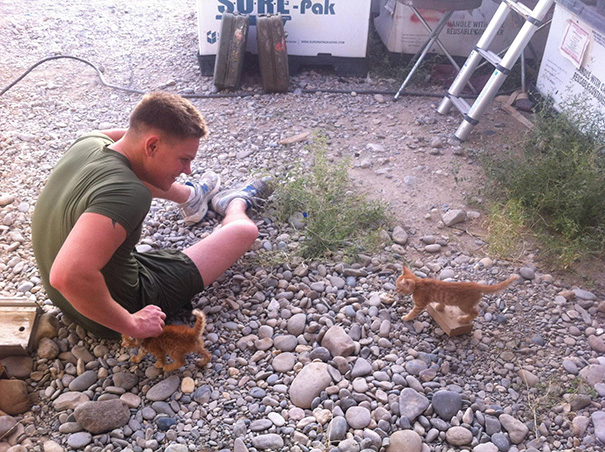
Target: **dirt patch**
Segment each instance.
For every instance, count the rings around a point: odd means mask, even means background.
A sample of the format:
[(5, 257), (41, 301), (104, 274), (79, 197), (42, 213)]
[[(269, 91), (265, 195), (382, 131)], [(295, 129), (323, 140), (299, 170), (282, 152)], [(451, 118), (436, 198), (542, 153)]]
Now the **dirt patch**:
[[(449, 243), (447, 253), (461, 253), (482, 257), (488, 255), (488, 236), (487, 201), (484, 195), (487, 181), (478, 159), (480, 154), (495, 156), (501, 153), (519, 152), (521, 144), (529, 129), (513, 116), (501, 108), (502, 102), (494, 101), (466, 141), (460, 142), (451, 138), (463, 119), (456, 110), (443, 117), (436, 112), (437, 99), (407, 98), (408, 108), (402, 110), (397, 117), (390, 120), (379, 114), (367, 119), (392, 132), (388, 134), (377, 135), (376, 146), (369, 145), (354, 156), (354, 167), (350, 173), (359, 189), (370, 198), (388, 202), (400, 225), (410, 233), (410, 253), (405, 259), (412, 260), (421, 256), (420, 250), (425, 247), (419, 239), (425, 235), (436, 235), (447, 239)], [(536, 266), (541, 273), (554, 274), (571, 286), (575, 285), (603, 290), (605, 286), (605, 266), (601, 259), (586, 259), (565, 270), (554, 267), (540, 251), (540, 244), (530, 241), (524, 243), (522, 254), (507, 258), (521, 265)], [(447, 209), (461, 209), (474, 216), (463, 223), (450, 227), (444, 227), (440, 218)], [(518, 112), (527, 120), (532, 120), (532, 114)]]

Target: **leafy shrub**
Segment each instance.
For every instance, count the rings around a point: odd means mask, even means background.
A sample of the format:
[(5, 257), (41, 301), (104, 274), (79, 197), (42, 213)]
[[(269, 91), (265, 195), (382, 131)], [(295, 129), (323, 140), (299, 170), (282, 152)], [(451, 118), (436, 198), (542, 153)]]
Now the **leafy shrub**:
[(305, 239), (302, 243), (301, 250), (302, 257), (310, 259), (328, 255), (337, 251), (343, 251), (349, 255), (354, 255), (362, 251), (370, 251), (378, 244), (376, 238), (382, 229), (389, 226), (391, 219), (385, 204), (377, 201), (370, 201), (350, 190), (349, 165), (346, 159), (332, 164), (326, 156), (326, 140), (318, 139), (314, 149), (310, 149), (314, 154), (314, 162), (310, 168), (306, 168), (300, 163), (294, 166), (281, 185), (277, 188), (274, 196), (277, 215), (281, 221), (289, 221), (293, 215), (301, 215), (305, 224)]
[(580, 253), (585, 252), (602, 253), (605, 249), (605, 151), (602, 132), (605, 122), (602, 116), (591, 114), (577, 104), (567, 106), (562, 114), (553, 113), (552, 109), (544, 108), (538, 116), (535, 126), (523, 148), (521, 157), (511, 156), (496, 161), (486, 162), (487, 175), (497, 182), (504, 199), (518, 201), (526, 212), (530, 222), (538, 226), (542, 233), (548, 233), (557, 240), (547, 239), (549, 245), (562, 251), (573, 249)]

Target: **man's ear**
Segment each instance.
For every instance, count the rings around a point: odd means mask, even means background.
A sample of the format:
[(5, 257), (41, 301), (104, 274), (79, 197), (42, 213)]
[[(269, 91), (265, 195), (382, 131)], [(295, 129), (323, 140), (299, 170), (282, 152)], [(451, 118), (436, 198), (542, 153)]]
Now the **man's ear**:
[(145, 140), (145, 151), (146, 155), (150, 156), (154, 156), (157, 150), (157, 149), (160, 139), (157, 135), (149, 135)]

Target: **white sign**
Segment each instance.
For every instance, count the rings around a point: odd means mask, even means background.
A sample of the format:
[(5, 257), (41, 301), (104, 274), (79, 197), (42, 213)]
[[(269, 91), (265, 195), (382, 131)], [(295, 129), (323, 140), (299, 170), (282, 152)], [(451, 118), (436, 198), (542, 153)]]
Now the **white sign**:
[[(602, 30), (596, 29), (560, 4), (556, 3), (550, 32), (541, 64), (537, 82), (537, 88), (543, 96), (549, 97), (553, 100), (555, 108), (560, 111), (580, 102), (584, 111), (595, 112), (605, 115), (605, 43), (605, 34)], [(561, 44), (561, 36), (566, 36)], [(584, 33), (589, 33), (586, 40)], [(569, 27), (572, 23), (577, 26)], [(566, 51), (562, 50), (565, 44)], [(577, 66), (579, 60), (581, 65)]]
[(217, 55), (221, 18), (224, 12), (245, 14), (250, 16), (250, 25), (247, 44), (247, 51), (257, 54), (256, 29), (256, 16), (262, 14), (281, 14), (284, 21), (288, 54), (298, 56), (315, 56), (322, 54), (340, 57), (366, 58), (371, 4), (371, 0), (198, 0), (198, 16), (199, 50), (200, 55)]
[(590, 34), (577, 23), (571, 20), (569, 20), (560, 48), (561, 53), (567, 58), (578, 68), (582, 65), (583, 58), (589, 42), (590, 40)]

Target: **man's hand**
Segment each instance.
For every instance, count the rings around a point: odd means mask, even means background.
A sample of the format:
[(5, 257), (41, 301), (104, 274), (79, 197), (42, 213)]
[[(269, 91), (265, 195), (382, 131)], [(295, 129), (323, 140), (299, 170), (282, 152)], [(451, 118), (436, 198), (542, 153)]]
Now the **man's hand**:
[(158, 336), (162, 331), (165, 323), (164, 322), (166, 315), (157, 305), (147, 305), (142, 309), (132, 314), (135, 329), (131, 335), (135, 338), (144, 338)]
[(164, 325), (165, 314), (158, 306), (150, 305), (132, 314), (114, 300), (111, 296), (101, 271), (126, 237), (126, 230), (118, 223), (103, 215), (94, 213), (84, 213), (79, 218), (55, 259), (49, 275), (50, 283), (83, 315), (115, 331), (137, 338), (156, 336), (160, 334)]

